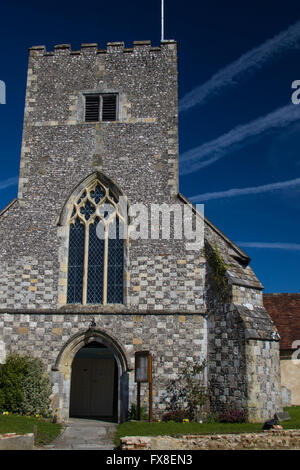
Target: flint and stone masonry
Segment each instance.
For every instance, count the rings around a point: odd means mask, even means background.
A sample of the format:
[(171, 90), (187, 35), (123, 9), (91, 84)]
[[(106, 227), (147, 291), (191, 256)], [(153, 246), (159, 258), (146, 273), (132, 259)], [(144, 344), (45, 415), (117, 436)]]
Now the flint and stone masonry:
[[(29, 354), (43, 359), (53, 384), (52, 407), (60, 420), (67, 420), (70, 414), (72, 367), (76, 353), (91, 344), (105, 347), (113, 354), (117, 372), (114, 377), (115, 420), (126, 420), (130, 406), (136, 399), (136, 385), (134, 381), (134, 355), (136, 351), (149, 350), (153, 357), (153, 411), (156, 418), (164, 412), (166, 405), (164, 396), (168, 380), (174, 378), (188, 365), (205, 359), (207, 363), (206, 377), (211, 410), (218, 411), (228, 407), (244, 409), (250, 421), (263, 421), (281, 410), (281, 401), (278, 340), (275, 327), (262, 304), (262, 286), (249, 266), (250, 258), (209, 221), (204, 217), (204, 248), (187, 251), (185, 239), (127, 239), (124, 244), (123, 281), (123, 303), (67, 303), (70, 221), (74, 204), (88, 185), (96, 181), (108, 188), (117, 197), (126, 196), (129, 204), (178, 204), (183, 207), (191, 203), (178, 190), (178, 127), (177, 42), (170, 40), (161, 42), (160, 47), (152, 47), (149, 41), (136, 41), (130, 49), (122, 43), (109, 43), (105, 49), (99, 49), (97, 44), (82, 44), (80, 51), (72, 51), (69, 45), (58, 45), (53, 52), (47, 52), (44, 45), (30, 48), (21, 156), (18, 197), (0, 212), (0, 362), (10, 353)], [(116, 121), (85, 122), (85, 95), (115, 94), (118, 98)], [(222, 257), (225, 270), (222, 282), (218, 282), (211, 258), (217, 252)], [(142, 399), (146, 400), (146, 387), (142, 387)], [(194, 217), (203, 217), (194, 209)], [(102, 400), (101, 390), (95, 400)], [(92, 317), (96, 323), (91, 327)]]

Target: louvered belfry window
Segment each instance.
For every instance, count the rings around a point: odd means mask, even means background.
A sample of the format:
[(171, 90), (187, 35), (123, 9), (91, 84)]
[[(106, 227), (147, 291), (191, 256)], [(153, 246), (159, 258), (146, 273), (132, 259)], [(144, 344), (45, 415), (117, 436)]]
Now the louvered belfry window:
[(116, 95), (102, 95), (102, 121), (115, 121), (116, 119), (116, 108), (117, 102)]
[(89, 95), (91, 96), (86, 96), (86, 101), (85, 106), (86, 104), (85, 115), (85, 121), (88, 122), (99, 121), (100, 100), (100, 96), (98, 95)]
[(106, 304), (123, 303), (124, 239), (120, 235), (123, 219), (118, 209), (118, 200), (108, 187), (97, 180), (83, 191), (74, 205), (70, 220), (68, 278), (67, 303), (96, 304)]
[(110, 121), (117, 121), (117, 94), (101, 94), (103, 95), (96, 94), (91, 95), (85, 95), (85, 122)]

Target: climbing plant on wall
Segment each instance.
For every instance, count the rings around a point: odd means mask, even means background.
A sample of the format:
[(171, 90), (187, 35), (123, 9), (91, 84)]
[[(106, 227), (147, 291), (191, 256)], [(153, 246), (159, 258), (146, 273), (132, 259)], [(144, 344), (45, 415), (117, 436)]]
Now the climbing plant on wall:
[(215, 290), (216, 295), (219, 301), (224, 301), (228, 294), (227, 289), (228, 285), (226, 277), (226, 272), (228, 267), (224, 261), (216, 245), (213, 247), (207, 245), (205, 248), (205, 254), (209, 265), (211, 269), (211, 272), (214, 284)]

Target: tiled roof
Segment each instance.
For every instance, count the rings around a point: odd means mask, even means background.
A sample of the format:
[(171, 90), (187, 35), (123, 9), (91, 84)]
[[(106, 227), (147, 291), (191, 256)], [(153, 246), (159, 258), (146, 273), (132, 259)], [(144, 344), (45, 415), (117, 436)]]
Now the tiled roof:
[(280, 343), (280, 349), (297, 349), (297, 345), (292, 348), (292, 343), (297, 340), (300, 340), (300, 293), (278, 293), (274, 294), (263, 294), (263, 300), (264, 306), (274, 322), (281, 338)]
[(251, 339), (278, 340), (278, 334), (277, 336), (276, 326), (270, 318), (265, 308), (251, 305), (251, 309), (244, 305), (234, 305), (240, 316), (244, 324), (245, 328), (245, 339)]

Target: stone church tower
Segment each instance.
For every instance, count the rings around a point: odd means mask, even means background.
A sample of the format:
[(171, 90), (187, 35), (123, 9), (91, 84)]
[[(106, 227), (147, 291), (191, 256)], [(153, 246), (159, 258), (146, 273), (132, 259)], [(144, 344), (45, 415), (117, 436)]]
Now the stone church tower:
[[(52, 406), (62, 420), (72, 416), (105, 416), (121, 421), (127, 418), (128, 407), (136, 400), (136, 385), (134, 381), (135, 352), (148, 350), (153, 356), (153, 417), (159, 417), (166, 407), (164, 395), (167, 383), (189, 364), (205, 359), (207, 363), (206, 377), (211, 409), (218, 411), (228, 406), (245, 410), (249, 420), (265, 420), (281, 409), (278, 337), (274, 325), (262, 305), (262, 287), (249, 266), (250, 258), (209, 221), (204, 219), (204, 248), (189, 251), (184, 240), (168, 237), (111, 239), (97, 236), (99, 227), (107, 234), (113, 218), (117, 233), (125, 220), (117, 208), (121, 197), (127, 198), (129, 208), (137, 204), (148, 206), (177, 204), (181, 209), (191, 204), (178, 190), (177, 45), (175, 41), (162, 41), (160, 47), (152, 47), (149, 41), (134, 42), (133, 48), (125, 48), (123, 43), (109, 43), (103, 51), (95, 44), (83, 44), (80, 51), (72, 51), (69, 45), (58, 45), (53, 52), (47, 52), (43, 46), (30, 48), (18, 197), (0, 212), (0, 362), (11, 352), (38, 356), (45, 362), (53, 384)], [(201, 217), (195, 208), (192, 217)]]

